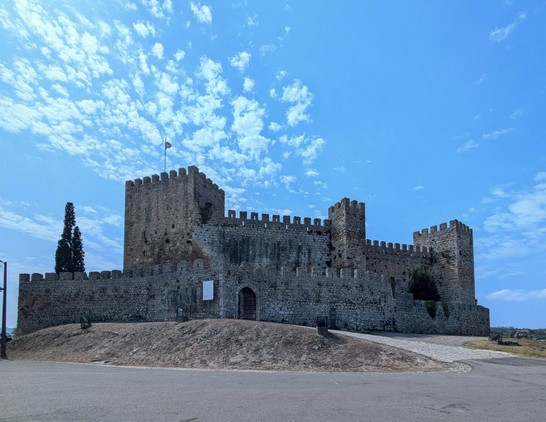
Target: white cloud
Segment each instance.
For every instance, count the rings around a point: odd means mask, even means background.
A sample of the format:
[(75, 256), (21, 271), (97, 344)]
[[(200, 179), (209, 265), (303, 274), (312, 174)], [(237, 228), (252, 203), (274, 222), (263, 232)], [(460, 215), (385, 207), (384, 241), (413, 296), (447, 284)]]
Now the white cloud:
[(144, 38), (147, 38), (148, 36), (152, 36), (152, 37), (156, 35), (156, 31), (153, 25), (149, 22), (143, 22), (139, 21), (133, 24), (133, 28), (137, 34)]
[(293, 148), (296, 154), (302, 157), (304, 164), (309, 164), (313, 162), (318, 156), (322, 150), (325, 143), (324, 139), (318, 137), (314, 137), (308, 138), (303, 135), (290, 137), (284, 135), (280, 137), (281, 143)]
[(137, 11), (138, 9), (138, 8), (137, 4), (131, 1), (120, 1), (121, 6), (126, 10), (131, 11)]
[(158, 0), (139, 0), (143, 5), (148, 8), (148, 10), (154, 17), (158, 18), (162, 18), (166, 16), (166, 13), (171, 14), (174, 12), (172, 0), (164, 0), (162, 3)]
[(212, 21), (212, 8), (207, 5), (201, 5), (198, 1), (198, 3), (191, 2), (190, 5), (191, 10), (198, 22), (203, 23), (210, 24)]
[(546, 289), (538, 290), (534, 290), (528, 291), (520, 289), (514, 290), (507, 289), (503, 289), (498, 291), (490, 293), (486, 297), (487, 299), (494, 300), (513, 301), (520, 302), (532, 300), (541, 300), (546, 299)]
[(224, 95), (228, 93), (229, 89), (225, 80), (221, 76), (223, 71), (221, 63), (213, 61), (205, 56), (203, 56), (200, 61), (200, 69), (197, 75), (199, 77), (206, 81), (206, 92), (215, 95)]
[(492, 132), (483, 134), (481, 139), (488, 140), (495, 140), (502, 136), (512, 132), (513, 130), (514, 132), (514, 128), (507, 128), (509, 129), (500, 130), (496, 130)]
[(463, 153), (469, 151), (478, 147), (478, 143), (473, 139), (470, 139), (470, 140), (466, 142), (461, 146), (458, 148), (456, 152), (459, 153)]
[(498, 27), (493, 30), (489, 32), (489, 38), (491, 41), (498, 42), (504, 41), (507, 37), (508, 38), (518, 25), (522, 23), (526, 18), (526, 13), (520, 12), (514, 21), (508, 25), (504, 27), (498, 28)]
[(306, 176), (311, 177), (317, 177), (320, 173), (315, 169), (311, 169), (310, 167), (305, 173)]
[(178, 49), (174, 55), (175, 58), (178, 62), (182, 60), (186, 55), (185, 51)]
[(484, 219), (481, 235), (476, 237), (475, 244), (477, 252), (477, 262), (481, 262), (478, 270), (487, 274), (498, 274), (517, 273), (517, 270), (506, 270), (515, 257), (530, 257), (535, 256), (540, 260), (546, 250), (546, 186), (544, 173), (540, 172), (535, 177), (535, 183), (532, 188), (516, 191), (509, 191), (504, 188), (496, 187), (492, 189), (493, 198), (488, 198), (483, 202), (490, 203), (494, 200), (496, 205), (492, 213)]
[(244, 72), (244, 71), (248, 66), (250, 61), (251, 55), (251, 54), (246, 51), (243, 51), (238, 53), (234, 56), (230, 58), (230, 62), (232, 66), (238, 69), (239, 71)]
[(306, 110), (311, 106), (313, 96), (307, 86), (303, 85), (300, 80), (295, 80), (291, 85), (283, 87), (283, 94), (281, 98), (281, 102), (286, 102), (292, 104), (289, 108), (286, 113), (287, 122), (289, 126), (294, 126), (302, 122), (307, 122), (311, 119)]
[(0, 206), (0, 226), (27, 234), (35, 238), (49, 241), (56, 242), (60, 236), (62, 229), (62, 222), (53, 219), (49, 217), (37, 214), (30, 217), (20, 215), (4, 208)]
[(266, 152), (271, 141), (267, 138), (261, 135), (264, 125), (263, 121), (265, 113), (265, 109), (259, 105), (257, 101), (249, 99), (240, 95), (231, 103), (233, 107), (233, 123), (231, 129), (237, 136), (238, 144), (242, 151), (247, 152), (254, 158), (258, 158), (261, 154)]
[(282, 175), (280, 179), (282, 184), (284, 184), (286, 189), (290, 189), (292, 184), (294, 184), (296, 181), (297, 180), (295, 176), (291, 175)]
[(275, 122), (270, 122), (269, 126), (267, 127), (273, 132), (279, 132), (283, 127), (279, 123)]
[(54, 81), (68, 82), (68, 78), (66, 76), (65, 72), (58, 66), (49, 66), (42, 69), (44, 76), (48, 79)]
[(470, 139), (458, 148), (456, 152), (458, 153), (462, 153), (470, 151), (470, 150), (478, 148), (484, 141), (496, 140), (501, 137), (511, 133), (516, 129), (513, 128), (509, 128), (501, 130), (495, 130), (491, 132), (482, 134), (478, 142), (476, 139)]
[(424, 186), (418, 185), (419, 186), (414, 186), (413, 189), (415, 191), (420, 191), (424, 190)]
[(155, 43), (151, 50), (153, 55), (159, 59), (162, 59), (163, 57), (164, 52), (164, 48), (162, 44), (157, 42), (158, 43)]
[(243, 86), (243, 90), (244, 92), (248, 92), (252, 91), (255, 85), (255, 81), (254, 80), (247, 77), (244, 78)]
[(258, 17), (256, 13), (252, 13), (254, 14), (251, 16), (247, 16), (246, 21), (246, 25), (249, 27), (257, 26), (259, 23)]

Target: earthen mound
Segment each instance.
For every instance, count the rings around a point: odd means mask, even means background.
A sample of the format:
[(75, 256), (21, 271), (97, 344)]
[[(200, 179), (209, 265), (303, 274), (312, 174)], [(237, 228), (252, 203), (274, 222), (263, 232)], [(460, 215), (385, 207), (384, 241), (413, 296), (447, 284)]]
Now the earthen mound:
[(198, 320), (181, 323), (172, 322), (138, 323), (97, 323), (85, 330), (74, 324), (49, 328), (16, 338), (9, 344), (8, 355), (10, 359), (42, 360), (121, 365), (190, 368), (256, 370), (393, 372), (414, 371), (436, 371), (445, 369), (442, 364), (429, 358), (399, 349), (337, 334), (319, 335), (315, 329), (274, 323), (223, 319), (219, 320)]

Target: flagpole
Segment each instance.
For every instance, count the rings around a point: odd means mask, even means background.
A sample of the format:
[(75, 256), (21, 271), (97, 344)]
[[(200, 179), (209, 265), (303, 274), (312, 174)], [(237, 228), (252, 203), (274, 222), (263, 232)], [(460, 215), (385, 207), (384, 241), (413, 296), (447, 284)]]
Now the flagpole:
[(164, 138), (164, 172), (166, 172), (166, 159), (167, 143), (167, 138)]

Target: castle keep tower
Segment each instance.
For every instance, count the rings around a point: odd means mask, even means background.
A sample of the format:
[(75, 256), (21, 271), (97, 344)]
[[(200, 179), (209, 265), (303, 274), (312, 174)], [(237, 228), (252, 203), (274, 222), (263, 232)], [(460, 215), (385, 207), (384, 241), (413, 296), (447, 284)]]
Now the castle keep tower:
[(415, 247), (427, 247), (431, 251), (433, 259), (431, 270), (431, 274), (437, 283), (438, 290), (443, 300), (454, 302), (459, 302), (475, 304), (474, 260), (473, 249), (473, 230), (456, 220), (451, 220), (448, 227), (447, 223), (440, 224), (439, 230), (436, 226), (414, 233), (413, 238)]
[(193, 225), (218, 221), (223, 218), (225, 198), (224, 192), (193, 165), (187, 169), (181, 168), (178, 173), (174, 170), (167, 173), (126, 182), (125, 208), (124, 255), (124, 269), (146, 268), (156, 264), (203, 258), (202, 250), (193, 242)]
[(328, 209), (328, 217), (331, 222), (331, 242), (332, 266), (337, 268), (346, 267), (356, 267), (365, 268), (365, 263), (362, 253), (363, 247), (365, 243), (365, 204), (361, 202), (351, 201), (348, 197), (343, 199)]

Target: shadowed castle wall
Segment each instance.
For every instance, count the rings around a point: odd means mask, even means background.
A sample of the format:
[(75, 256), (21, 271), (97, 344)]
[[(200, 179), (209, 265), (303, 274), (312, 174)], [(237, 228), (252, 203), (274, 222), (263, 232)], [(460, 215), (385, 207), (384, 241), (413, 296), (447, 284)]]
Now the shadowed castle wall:
[(253, 265), (272, 266), (278, 268), (285, 266), (294, 268), (301, 267), (326, 269), (329, 265), (330, 221), (317, 219), (312, 222), (310, 218), (302, 219), (296, 216), (292, 219), (288, 216), (273, 215), (263, 214), (258, 220), (258, 214), (253, 212), (248, 219), (248, 213), (243, 211), (237, 217), (234, 211), (229, 210), (227, 216), (218, 225), (199, 225), (194, 228), (194, 238), (204, 251), (213, 259), (235, 264), (248, 262)]

